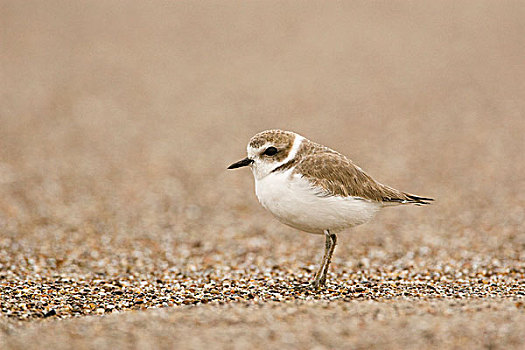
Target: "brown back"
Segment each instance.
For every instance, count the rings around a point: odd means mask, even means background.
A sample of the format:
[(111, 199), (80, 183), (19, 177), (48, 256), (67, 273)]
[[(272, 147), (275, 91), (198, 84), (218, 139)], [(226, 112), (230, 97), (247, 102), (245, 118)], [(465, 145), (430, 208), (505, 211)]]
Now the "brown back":
[(341, 154), (324, 146), (312, 142), (308, 140), (304, 140), (297, 157), (288, 164), (281, 166), (283, 169), (295, 165), (294, 174), (300, 174), (314, 185), (320, 188), (320, 195), (327, 196), (340, 196), (344, 197), (353, 196), (362, 198), (378, 202), (388, 202), (407, 203), (426, 204), (433, 199), (420, 197), (391, 188), (376, 181), (367, 174), (350, 160)]

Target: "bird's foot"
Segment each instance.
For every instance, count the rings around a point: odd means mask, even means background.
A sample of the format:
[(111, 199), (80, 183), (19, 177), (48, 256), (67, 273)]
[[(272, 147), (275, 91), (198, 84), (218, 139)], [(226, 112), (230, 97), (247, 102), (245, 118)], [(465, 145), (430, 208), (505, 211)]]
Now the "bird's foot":
[(310, 288), (316, 290), (317, 290), (325, 286), (326, 282), (326, 277), (320, 277), (322, 278), (317, 278), (313, 280), (310, 284)]

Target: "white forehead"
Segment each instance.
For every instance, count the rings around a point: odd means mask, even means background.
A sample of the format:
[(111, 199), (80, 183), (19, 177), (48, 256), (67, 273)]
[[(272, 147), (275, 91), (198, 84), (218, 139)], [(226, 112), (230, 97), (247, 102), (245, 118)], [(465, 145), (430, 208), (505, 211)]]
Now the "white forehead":
[(272, 144), (271, 142), (266, 142), (265, 144), (259, 147), (251, 147), (249, 143), (247, 146), (247, 154), (249, 158), (252, 158), (261, 153), (262, 150), (264, 150)]

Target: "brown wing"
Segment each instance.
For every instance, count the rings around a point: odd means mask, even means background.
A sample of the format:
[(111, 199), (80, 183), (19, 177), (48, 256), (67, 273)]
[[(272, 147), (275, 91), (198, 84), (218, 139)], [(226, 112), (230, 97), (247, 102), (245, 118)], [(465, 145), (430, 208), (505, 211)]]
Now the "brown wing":
[(378, 202), (390, 202), (405, 203), (426, 204), (433, 199), (416, 196), (402, 192), (377, 182), (348, 159), (339, 153), (330, 150), (329, 152), (318, 153), (304, 157), (298, 162), (294, 171), (295, 174), (300, 174), (311, 182), (315, 186), (321, 188), (320, 195), (327, 196), (340, 196), (344, 197), (353, 196), (371, 200)]

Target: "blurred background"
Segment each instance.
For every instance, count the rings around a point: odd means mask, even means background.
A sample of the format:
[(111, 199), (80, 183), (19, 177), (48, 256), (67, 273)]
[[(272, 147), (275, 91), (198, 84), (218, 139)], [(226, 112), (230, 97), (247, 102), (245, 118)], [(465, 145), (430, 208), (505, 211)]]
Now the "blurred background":
[(3, 277), (48, 273), (161, 274), (171, 270), (278, 264), (292, 267), (316, 263), (322, 251), (322, 238), (300, 233), (277, 222), (259, 206), (254, 194), (252, 174), (247, 170), (225, 171), (229, 164), (245, 156), (245, 146), (252, 135), (266, 128), (290, 129), (344, 153), (381, 182), (406, 191), (438, 199), (434, 206), (422, 208), (397, 208), (384, 211), (375, 222), (342, 235), (333, 266), (374, 266), (404, 258), (408, 251), (424, 267), (466, 259), (473, 268), (487, 264), (522, 264), (524, 260), (525, 118), (525, 6), (519, 1), (411, 1), (403, 2), (189, 1), (4, 1), (0, 3), (0, 260)]

